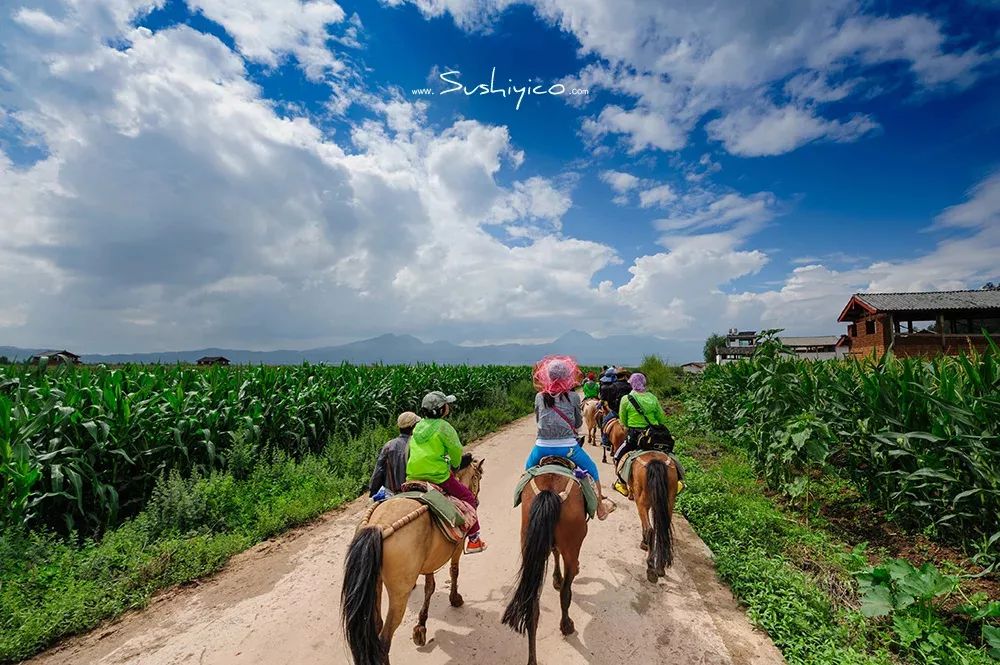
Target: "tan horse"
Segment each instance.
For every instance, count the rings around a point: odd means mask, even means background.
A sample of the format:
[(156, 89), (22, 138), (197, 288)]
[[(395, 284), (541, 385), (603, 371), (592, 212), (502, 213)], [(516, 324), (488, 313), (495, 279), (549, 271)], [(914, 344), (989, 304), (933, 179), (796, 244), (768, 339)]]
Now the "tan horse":
[[(413, 632), (413, 640), (419, 647), (426, 643), (426, 624), (430, 600), (435, 588), (434, 573), (450, 560), (451, 583), (450, 602), (453, 607), (461, 607), (464, 601), (458, 591), (459, 560), (463, 552), (463, 543), (455, 544), (446, 539), (434, 524), (426, 506), (412, 499), (391, 499), (376, 506), (349, 546), (345, 565), (342, 595), (342, 617), (346, 639), (351, 651), (355, 665), (387, 665), (393, 635), (403, 618), (409, 596), (421, 574), (425, 576), (424, 601), (418, 623)], [(456, 474), (461, 482), (478, 496), (484, 461), (480, 460), (471, 463)], [(389, 606), (384, 622), (381, 611), (383, 585), (388, 592)]]
[(584, 401), (582, 412), (584, 427), (586, 432), (587, 440), (591, 445), (597, 445), (595, 435), (599, 427), (601, 416), (601, 402), (593, 397)]
[[(554, 559), (553, 585), (560, 593), (562, 615), (560, 628), (563, 635), (569, 635), (576, 631), (568, 610), (572, 597), (572, 582), (579, 572), (579, 553), (588, 529), (585, 502), (581, 489), (574, 480), (561, 475), (545, 474), (537, 477), (523, 489), (521, 497), (521, 545), (522, 563), (515, 592), (503, 615), (503, 622), (519, 634), (528, 633), (528, 665), (536, 665), (536, 635), (540, 611), (539, 602), (549, 555)], [(560, 569), (560, 555), (563, 565)]]
[[(647, 579), (654, 583), (661, 577), (665, 576), (665, 568), (672, 565), (672, 516), (678, 491), (678, 470), (673, 459), (664, 453), (656, 451), (649, 451), (634, 461), (631, 468), (631, 477), (626, 479), (630, 493), (629, 498), (635, 502), (642, 528), (642, 541), (640, 547), (647, 552)], [(625, 440), (625, 429), (618, 424), (622, 437), (616, 442), (617, 437), (612, 436), (612, 451), (617, 452)]]

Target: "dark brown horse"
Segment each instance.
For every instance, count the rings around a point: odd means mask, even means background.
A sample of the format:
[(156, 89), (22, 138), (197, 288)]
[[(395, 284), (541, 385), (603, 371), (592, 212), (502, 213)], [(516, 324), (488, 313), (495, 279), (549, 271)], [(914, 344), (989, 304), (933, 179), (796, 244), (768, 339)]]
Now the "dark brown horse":
[(553, 585), (560, 593), (562, 615), (560, 629), (565, 636), (575, 632), (575, 626), (569, 615), (569, 607), (572, 597), (572, 582), (579, 572), (579, 553), (588, 529), (585, 502), (581, 489), (573, 479), (555, 474), (544, 474), (537, 477), (523, 489), (521, 497), (522, 521), (521, 538), (522, 562), (515, 592), (503, 615), (503, 622), (519, 634), (528, 633), (528, 665), (536, 665), (536, 635), (540, 610), (540, 598), (549, 555), (553, 556), (554, 566)]
[[(624, 479), (629, 487), (629, 498), (635, 502), (642, 527), (642, 541), (640, 547), (648, 552), (647, 561), (647, 579), (654, 583), (665, 574), (665, 568), (672, 565), (672, 516), (678, 490), (678, 470), (675, 461), (663, 452), (648, 451), (634, 461), (631, 467), (630, 477)], [(613, 451), (617, 452), (626, 439), (623, 435), (616, 446), (613, 437)]]

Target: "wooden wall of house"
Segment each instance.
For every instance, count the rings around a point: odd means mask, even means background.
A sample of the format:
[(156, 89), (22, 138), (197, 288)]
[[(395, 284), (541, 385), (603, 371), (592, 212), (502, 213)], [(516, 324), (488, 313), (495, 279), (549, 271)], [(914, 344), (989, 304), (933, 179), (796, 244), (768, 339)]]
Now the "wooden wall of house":
[(985, 351), (988, 345), (985, 338), (980, 336), (947, 335), (943, 347), (940, 335), (921, 335), (901, 336), (896, 339), (893, 349), (894, 354), (899, 357), (922, 356), (931, 356), (943, 353), (950, 355), (957, 355), (970, 350), (970, 346), (981, 352)]

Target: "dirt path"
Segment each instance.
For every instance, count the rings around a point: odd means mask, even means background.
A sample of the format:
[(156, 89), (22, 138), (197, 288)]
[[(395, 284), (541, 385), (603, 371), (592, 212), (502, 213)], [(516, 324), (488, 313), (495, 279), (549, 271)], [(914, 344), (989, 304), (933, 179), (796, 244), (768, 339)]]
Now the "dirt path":
[[(50, 665), (72, 663), (165, 665), (187, 663), (209, 665), (351, 663), (339, 631), (339, 599), (344, 553), (367, 501), (359, 500), (341, 510), (236, 557), (223, 571), (207, 581), (161, 594), (150, 606), (41, 655), (31, 663)], [(727, 589), (716, 580), (708, 550), (681, 516), (676, 517), (678, 551), (667, 577), (654, 586), (645, 580), (644, 553), (638, 549), (639, 521), (632, 504), (618, 496), (619, 509), (604, 523), (593, 523), (583, 547), (580, 576), (575, 583), (572, 610), (578, 633), (565, 639), (558, 631), (558, 594), (547, 584), (543, 594), (538, 649), (542, 665), (589, 663), (606, 664), (765, 665), (784, 661), (766, 636), (752, 628)], [(481, 496), (481, 516), (490, 550), (462, 560), (460, 587), (466, 602), (464, 608), (452, 609), (447, 601), (447, 570), (438, 575), (438, 590), (431, 604), (427, 646), (417, 649), (409, 639), (423, 593), (414, 593), (391, 652), (395, 663), (430, 665), (445, 663), (518, 663), (526, 661), (526, 641), (500, 624), (500, 616), (518, 566), (519, 511), (511, 508), (512, 491), (534, 437), (534, 421), (527, 417), (480, 441), (474, 452), (487, 460)], [(610, 467), (602, 466), (602, 473), (609, 477)]]

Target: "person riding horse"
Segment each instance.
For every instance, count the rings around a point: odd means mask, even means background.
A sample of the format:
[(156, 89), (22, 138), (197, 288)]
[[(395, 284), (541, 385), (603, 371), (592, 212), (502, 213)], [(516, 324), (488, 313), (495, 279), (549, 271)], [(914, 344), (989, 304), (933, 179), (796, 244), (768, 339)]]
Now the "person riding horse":
[[(457, 480), (454, 471), (460, 468), (463, 454), (462, 444), (454, 427), (444, 419), (450, 414), (451, 406), (457, 399), (454, 395), (446, 395), (438, 390), (426, 394), (421, 403), (422, 420), (415, 424), (409, 446), (410, 452), (406, 470), (407, 481), (425, 481), (438, 485), (444, 493), (478, 507), (478, 499), (467, 487)], [(470, 528), (465, 552), (470, 554), (486, 551), (487, 545), (480, 537), (480, 526), (478, 522)]]
[[(627, 432), (625, 443), (614, 454), (614, 461), (616, 466), (628, 453), (639, 449), (639, 439), (650, 426), (667, 426), (666, 417), (658, 398), (646, 390), (646, 376), (638, 372), (631, 375), (628, 383), (631, 389), (621, 400), (618, 415), (620, 422)], [(620, 477), (615, 483), (615, 489), (624, 495), (628, 495), (628, 487)], [(677, 466), (679, 480), (684, 478), (684, 471), (679, 461), (672, 454), (668, 453), (674, 460)]]
[(605, 449), (609, 449), (610, 443), (606, 431), (606, 425), (612, 420), (618, 417), (621, 399), (632, 390), (627, 381), (628, 371), (623, 368), (610, 367), (601, 378), (600, 397), (605, 409), (605, 413), (601, 423), (602, 443)]
[(599, 498), (597, 516), (603, 521), (614, 508), (614, 504), (603, 495), (597, 466), (580, 444), (577, 436), (577, 429), (582, 423), (580, 397), (572, 388), (577, 384), (578, 368), (574, 361), (567, 357), (552, 356), (539, 361), (535, 371), (535, 385), (539, 390), (535, 399), (535, 411), (537, 426), (537, 436), (535, 444), (525, 463), (526, 469), (536, 466), (542, 458), (554, 455), (568, 459), (587, 472), (593, 478)]
[(598, 399), (599, 395), (600, 386), (595, 379), (596, 379), (595, 372), (588, 372), (587, 379), (582, 386), (584, 400), (594, 399)]

